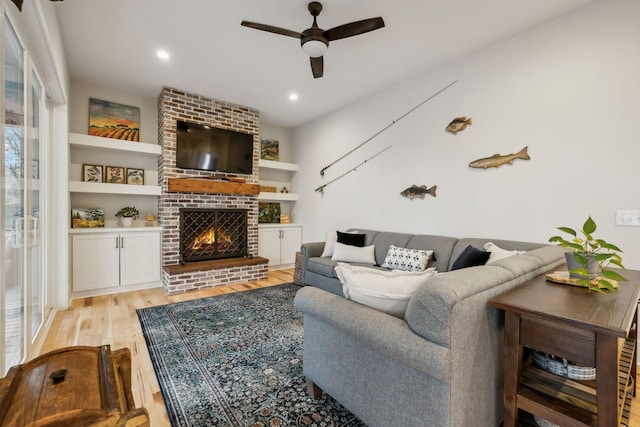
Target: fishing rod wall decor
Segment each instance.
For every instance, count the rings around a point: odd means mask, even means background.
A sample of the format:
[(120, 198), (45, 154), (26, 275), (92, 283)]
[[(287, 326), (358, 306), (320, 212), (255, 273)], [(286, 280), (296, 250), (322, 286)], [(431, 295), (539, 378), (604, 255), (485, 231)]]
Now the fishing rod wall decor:
[(320, 174), (324, 178), (325, 171), (351, 154), (360, 148), (365, 145), (401, 120), (421, 106), (429, 101), (456, 83), (457, 83), (457, 79), (437, 92), (421, 102), (410, 110), (395, 120), (366, 140), (352, 149), (321, 169)]
[(322, 185), (314, 190), (324, 195), (324, 188), (333, 183), (339, 180), (345, 176), (352, 172), (357, 171), (358, 168), (381, 154), (392, 147), (392, 145), (390, 145), (385, 148), (379, 151), (370, 157), (366, 159), (351, 169), (340, 175), (327, 183)]

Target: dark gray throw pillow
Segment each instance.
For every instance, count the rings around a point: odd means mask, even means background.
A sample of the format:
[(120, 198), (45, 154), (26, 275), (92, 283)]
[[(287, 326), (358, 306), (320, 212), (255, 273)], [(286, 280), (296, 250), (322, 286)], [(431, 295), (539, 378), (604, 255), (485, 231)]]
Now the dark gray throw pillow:
[(452, 266), (451, 271), (455, 270), (474, 266), (478, 266), (486, 264), (492, 252), (487, 252), (479, 250), (470, 245), (469, 244), (455, 261)]
[(352, 233), (348, 233), (337, 231), (337, 242), (347, 245), (360, 247), (364, 247), (365, 245), (366, 234)]

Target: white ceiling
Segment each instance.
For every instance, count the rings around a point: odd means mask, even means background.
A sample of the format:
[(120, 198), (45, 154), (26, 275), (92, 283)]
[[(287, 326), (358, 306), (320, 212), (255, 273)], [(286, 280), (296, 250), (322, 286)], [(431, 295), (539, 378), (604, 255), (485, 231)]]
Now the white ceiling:
[[(312, 24), (306, 1), (268, 0), (65, 0), (56, 4), (71, 76), (74, 79), (157, 98), (163, 85), (258, 109), (265, 120), (277, 125), (295, 127), (354, 101), (433, 67), (447, 62), (587, 4), (595, 0), (371, 0), (325, 0), (318, 21), (320, 28), (327, 29), (353, 21), (379, 16), (384, 17), (385, 28), (351, 38), (333, 41), (324, 57), (324, 78), (313, 79), (308, 59), (296, 39), (243, 27), (240, 21), (249, 20), (301, 32)], [(156, 57), (157, 49), (166, 49), (172, 56), (166, 63)], [(295, 103), (288, 100), (289, 92), (299, 93), (299, 100)]]

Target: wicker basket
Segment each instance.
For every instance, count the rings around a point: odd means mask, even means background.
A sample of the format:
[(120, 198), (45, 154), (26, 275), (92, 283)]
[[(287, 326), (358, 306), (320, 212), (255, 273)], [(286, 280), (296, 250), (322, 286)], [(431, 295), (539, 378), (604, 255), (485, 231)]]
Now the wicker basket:
[(533, 417), (536, 424), (540, 427), (560, 427), (560, 426), (550, 422), (545, 419), (535, 415)]
[(301, 286), (303, 285), (302, 280), (302, 264), (303, 262), (302, 253), (297, 251), (295, 259), (295, 264), (294, 277), (293, 279), (295, 284)]
[(542, 368), (557, 375), (574, 380), (595, 380), (596, 376), (596, 367), (585, 367), (555, 356), (534, 351), (532, 353), (533, 361)]

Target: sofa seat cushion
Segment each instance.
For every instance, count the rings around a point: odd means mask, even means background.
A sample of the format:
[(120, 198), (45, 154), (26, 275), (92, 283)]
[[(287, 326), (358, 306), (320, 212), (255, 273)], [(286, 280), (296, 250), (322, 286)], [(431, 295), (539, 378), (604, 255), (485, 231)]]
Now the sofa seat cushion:
[(330, 257), (310, 257), (308, 261), (307, 269), (312, 272), (323, 275), (323, 276), (337, 278), (338, 277), (335, 273), (335, 266), (337, 265), (337, 261), (333, 261)]
[[(338, 261), (333, 260), (328, 257), (312, 257), (308, 259), (308, 264), (307, 269), (312, 272), (339, 280), (334, 268), (338, 265)], [(373, 264), (365, 263), (349, 263), (349, 265), (356, 266), (366, 267), (376, 269), (389, 270)]]

